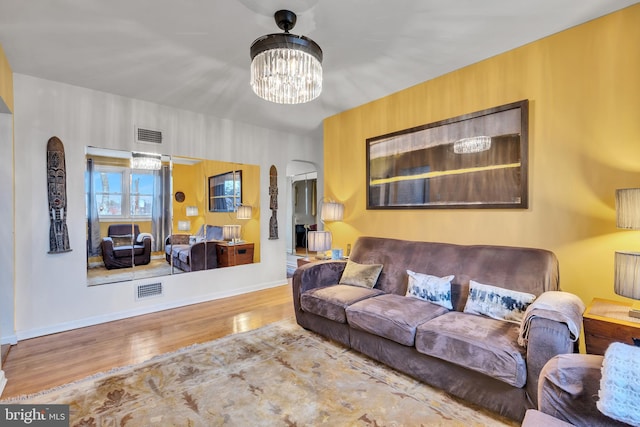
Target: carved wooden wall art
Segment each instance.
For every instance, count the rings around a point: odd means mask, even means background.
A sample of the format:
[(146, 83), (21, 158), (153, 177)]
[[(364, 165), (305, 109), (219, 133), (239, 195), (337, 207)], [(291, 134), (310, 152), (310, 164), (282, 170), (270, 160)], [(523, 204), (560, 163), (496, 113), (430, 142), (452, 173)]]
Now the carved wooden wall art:
[(270, 184), (269, 188), (270, 202), (270, 208), (272, 212), (269, 225), (269, 239), (271, 240), (278, 239), (278, 230), (277, 215), (278, 203), (277, 198), (278, 194), (277, 179), (277, 169), (273, 164), (270, 168)]
[(66, 222), (67, 210), (66, 175), (66, 169), (64, 147), (62, 142), (59, 138), (55, 137), (50, 138), (47, 144), (47, 169), (48, 191), (48, 199), (50, 223), (50, 249), (49, 253), (60, 253), (72, 251), (70, 250), (68, 230)]

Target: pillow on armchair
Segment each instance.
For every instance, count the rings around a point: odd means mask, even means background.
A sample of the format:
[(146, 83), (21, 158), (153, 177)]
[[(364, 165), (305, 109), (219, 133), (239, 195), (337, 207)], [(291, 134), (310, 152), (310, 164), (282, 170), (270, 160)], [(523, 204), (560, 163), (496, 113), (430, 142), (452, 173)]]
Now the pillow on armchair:
[(640, 424), (640, 410), (638, 406), (638, 398), (640, 394), (640, 348), (622, 343), (614, 342), (607, 349), (604, 356), (602, 368), (602, 375), (600, 383), (599, 399), (596, 405), (599, 411), (612, 418), (635, 426)]

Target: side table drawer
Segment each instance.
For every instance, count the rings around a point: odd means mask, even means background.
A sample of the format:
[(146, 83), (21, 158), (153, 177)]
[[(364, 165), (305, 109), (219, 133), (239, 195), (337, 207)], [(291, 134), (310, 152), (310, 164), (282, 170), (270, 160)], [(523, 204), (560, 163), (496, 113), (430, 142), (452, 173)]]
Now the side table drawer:
[(585, 334), (585, 342), (587, 353), (594, 354), (603, 355), (608, 347), (613, 342), (622, 342), (630, 345), (634, 345), (633, 338), (640, 338), (640, 329), (634, 327), (623, 325), (616, 323), (587, 318), (583, 318)]

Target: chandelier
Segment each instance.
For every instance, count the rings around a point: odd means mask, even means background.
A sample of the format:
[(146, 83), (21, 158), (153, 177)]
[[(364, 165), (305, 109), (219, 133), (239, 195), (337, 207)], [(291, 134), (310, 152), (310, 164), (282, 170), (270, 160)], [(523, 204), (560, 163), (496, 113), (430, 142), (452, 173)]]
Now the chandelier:
[(130, 165), (132, 169), (153, 170), (157, 170), (161, 169), (161, 156), (156, 154), (136, 152), (132, 152), (132, 156), (131, 158)]
[(296, 24), (296, 14), (287, 10), (279, 10), (274, 15), (276, 23), (285, 33), (270, 34), (260, 37), (253, 42), (250, 49), (251, 63), (251, 85), (253, 90), (259, 97), (272, 102), (282, 104), (296, 104), (309, 102), (320, 95), (322, 88), (322, 64), (323, 54), (319, 45), (307, 37), (290, 34), (289, 32)]
[(453, 147), (454, 153), (459, 154), (479, 153), (480, 152), (489, 150), (491, 147), (491, 137), (487, 136), (474, 136), (476, 137), (464, 138), (454, 142)]

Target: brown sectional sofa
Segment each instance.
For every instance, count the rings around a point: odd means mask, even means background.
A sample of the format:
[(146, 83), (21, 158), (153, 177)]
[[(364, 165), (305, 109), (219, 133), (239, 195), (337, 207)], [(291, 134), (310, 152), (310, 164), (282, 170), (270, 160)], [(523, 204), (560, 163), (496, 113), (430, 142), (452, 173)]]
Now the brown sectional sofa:
[[(296, 270), (293, 277), (293, 301), (297, 322), (303, 327), (327, 337), (426, 383), (515, 420), (522, 420), (526, 410), (537, 406), (538, 376), (545, 363), (555, 355), (577, 351), (577, 338), (565, 324), (543, 317), (533, 317), (528, 325), (528, 347), (517, 344), (521, 325), (463, 312), (469, 290), (470, 280), (537, 295), (558, 290), (559, 284), (558, 262), (554, 254), (546, 250), (495, 246), (470, 246), (369, 237), (359, 237), (354, 246), (349, 260), (359, 264), (382, 264), (383, 268), (373, 288), (339, 284), (346, 261), (328, 261), (306, 264)], [(454, 274), (451, 289), (453, 310), (419, 299), (405, 296), (408, 283), (407, 269), (440, 277)]]

